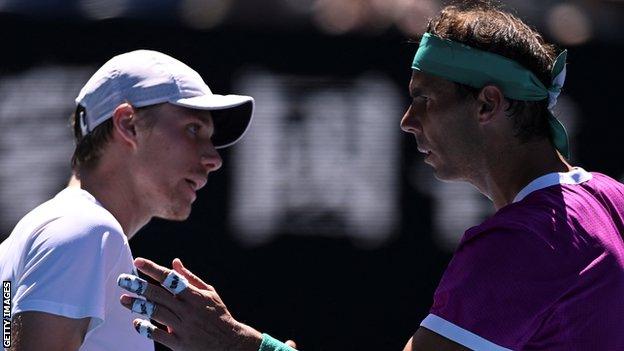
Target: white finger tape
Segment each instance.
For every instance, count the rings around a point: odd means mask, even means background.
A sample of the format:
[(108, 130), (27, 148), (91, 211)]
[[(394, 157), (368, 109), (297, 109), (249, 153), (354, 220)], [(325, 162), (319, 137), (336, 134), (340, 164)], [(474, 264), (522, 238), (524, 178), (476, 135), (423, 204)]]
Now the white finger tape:
[(153, 314), (155, 309), (155, 305), (151, 302), (146, 300), (140, 299), (134, 299), (131, 310), (135, 312), (148, 317), (149, 318), (151, 318)]
[(166, 278), (162, 284), (165, 288), (175, 295), (181, 292), (186, 289), (189, 284), (187, 279), (174, 271), (170, 271)]
[(135, 328), (138, 333), (150, 339), (153, 339), (153, 333), (156, 328), (157, 327), (152, 324), (146, 320), (138, 320), (135, 324)]
[(119, 286), (131, 292), (135, 293), (139, 295), (143, 295), (144, 294), (148, 284), (147, 281), (139, 277), (129, 274), (124, 273), (119, 275), (117, 282)]

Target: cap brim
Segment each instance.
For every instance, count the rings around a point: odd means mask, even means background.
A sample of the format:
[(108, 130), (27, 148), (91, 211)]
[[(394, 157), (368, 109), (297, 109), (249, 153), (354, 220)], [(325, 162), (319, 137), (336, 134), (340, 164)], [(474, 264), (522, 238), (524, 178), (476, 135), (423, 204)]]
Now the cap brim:
[(211, 111), (213, 121), (215, 130), (212, 139), (213, 144), (217, 148), (224, 148), (233, 145), (241, 139), (249, 128), (253, 116), (254, 100), (251, 96), (235, 95), (218, 95), (206, 95), (189, 98), (180, 99), (169, 102), (175, 105), (196, 109), (207, 110)]

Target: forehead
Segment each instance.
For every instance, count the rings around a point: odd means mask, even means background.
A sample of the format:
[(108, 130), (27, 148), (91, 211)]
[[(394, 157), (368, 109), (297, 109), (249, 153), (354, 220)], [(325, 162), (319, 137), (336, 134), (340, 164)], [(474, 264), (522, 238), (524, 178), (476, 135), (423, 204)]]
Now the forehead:
[(419, 71), (413, 70), (409, 86), (410, 92), (414, 95), (418, 95), (423, 93), (430, 94), (445, 94), (454, 93), (456, 88), (454, 83), (450, 81)]
[(210, 126), (213, 124), (211, 112), (207, 110), (192, 109), (167, 103), (158, 106), (158, 108), (154, 110), (159, 116), (171, 119), (183, 120), (188, 119), (193, 119), (204, 123)]

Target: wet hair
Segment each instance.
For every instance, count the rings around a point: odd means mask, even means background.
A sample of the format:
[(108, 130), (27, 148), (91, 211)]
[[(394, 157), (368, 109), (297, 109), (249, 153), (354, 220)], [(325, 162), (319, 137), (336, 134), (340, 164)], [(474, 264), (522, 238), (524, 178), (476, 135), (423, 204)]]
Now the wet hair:
[[(496, 4), (490, 1), (462, 1), (443, 8), (438, 15), (429, 21), (426, 32), (485, 51), (497, 54), (513, 60), (532, 72), (548, 88), (551, 84), (551, 70), (556, 57), (556, 49), (553, 45), (546, 43), (541, 35), (512, 14), (503, 10)], [(510, 99), (510, 106), (506, 113), (513, 121), (514, 134), (522, 142), (549, 137), (550, 133), (548, 121), (548, 100), (538, 101), (522, 101)], [(455, 83), (461, 97), (471, 96), (476, 97), (480, 90), (466, 85)]]
[[(71, 160), (71, 166), (74, 173), (80, 169), (90, 170), (96, 167), (101, 157), (105, 147), (113, 135), (113, 119), (109, 118), (96, 127), (89, 133), (85, 136), (82, 135), (79, 118), (81, 113), (88, 113), (83, 106), (78, 105), (75, 111), (70, 118), (70, 125), (73, 132), (75, 143), (75, 148)], [(159, 104), (138, 108), (134, 108), (137, 118), (137, 125), (148, 129), (153, 127), (156, 121), (155, 114), (149, 112)]]

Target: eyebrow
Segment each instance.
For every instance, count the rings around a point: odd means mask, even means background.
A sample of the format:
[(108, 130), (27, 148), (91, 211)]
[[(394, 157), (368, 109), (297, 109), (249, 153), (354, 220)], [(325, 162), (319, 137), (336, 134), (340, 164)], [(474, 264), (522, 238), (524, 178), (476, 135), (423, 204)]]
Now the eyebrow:
[[(212, 118), (210, 118), (202, 114), (196, 114), (195, 117), (203, 122), (203, 123), (208, 124), (210, 123), (210, 121)], [(212, 117), (212, 115), (210, 116)], [(214, 124), (214, 121), (213, 122)]]
[(413, 97), (417, 97), (421, 95), (422, 95), (423, 92), (421, 88), (415, 87), (414, 87), (410, 85), (409, 90), (410, 96)]

